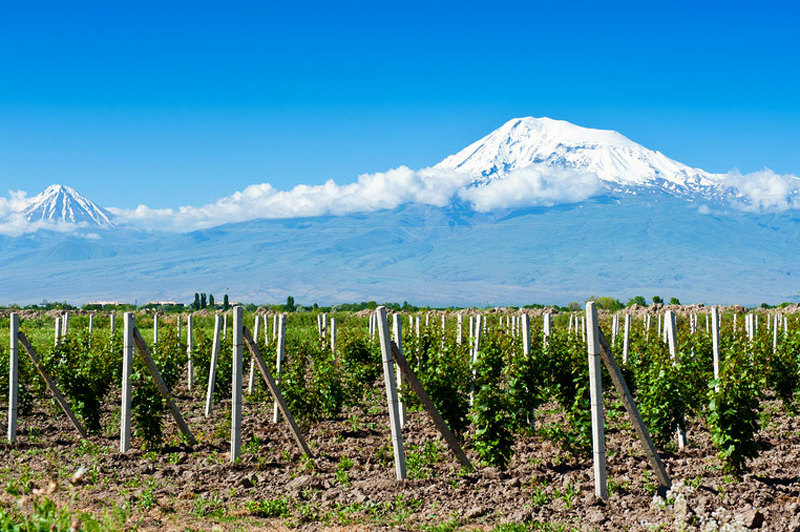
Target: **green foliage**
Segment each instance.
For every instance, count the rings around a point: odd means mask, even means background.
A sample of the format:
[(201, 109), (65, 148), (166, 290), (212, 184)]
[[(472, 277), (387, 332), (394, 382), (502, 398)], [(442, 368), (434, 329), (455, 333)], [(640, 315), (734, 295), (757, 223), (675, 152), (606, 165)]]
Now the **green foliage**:
[(585, 344), (577, 337), (562, 330), (555, 330), (551, 335), (547, 345), (543, 346), (540, 364), (547, 371), (545, 391), (546, 396), (555, 398), (564, 411), (565, 423), (563, 427), (547, 429), (547, 434), (558, 443), (563, 451), (573, 458), (586, 457), (591, 453), (591, 421), (588, 372), (588, 361)]
[[(141, 438), (143, 447), (148, 449), (159, 446), (163, 441), (163, 429), (167, 412), (167, 401), (162, 396), (141, 357), (135, 354), (131, 382), (132, 389), (131, 400), (134, 435)], [(187, 363), (186, 344), (177, 337), (177, 333), (173, 329), (168, 329), (160, 336), (158, 350), (153, 355), (154, 362), (169, 390), (173, 391)]]
[(647, 306), (647, 303), (644, 297), (640, 295), (638, 295), (631, 298), (629, 299), (625, 307), (629, 307), (633, 305)]
[(291, 515), (290, 510), (291, 501), (286, 497), (281, 497), (274, 499), (267, 499), (256, 501), (248, 501), (245, 505), (248, 512), (255, 516), (266, 518), (283, 517), (288, 517)]
[(675, 297), (671, 297), (669, 301), (669, 304), (672, 305), (679, 305), (681, 304), (678, 298)]
[(474, 364), (475, 378), (475, 387), (473, 409), (471, 416), (475, 429), (473, 438), (475, 449), (484, 462), (503, 469), (507, 467), (513, 453), (514, 431), (517, 427), (515, 422), (517, 418), (513, 398), (507, 393), (508, 385), (505, 354), (507, 337), (488, 335), (482, 339), (482, 347)]
[[(442, 348), (440, 337), (425, 331), (418, 340), (415, 336), (408, 337), (403, 347), (405, 355), (431, 400), (449, 427), (455, 434), (460, 435), (466, 431), (468, 424), (469, 394), (472, 377), (469, 362), (470, 350), (468, 344), (457, 345), (453, 342), (446, 342)], [(407, 405), (411, 407), (418, 405), (417, 397), (404, 385), (402, 392), (403, 398)]]
[(116, 363), (122, 350), (119, 337), (113, 338), (101, 334), (93, 335), (85, 332), (79, 335), (74, 333), (62, 339), (52, 351), (43, 353), (41, 357), (42, 363), (57, 381), (60, 389), (70, 402), (72, 410), (80, 417), (87, 431), (97, 433), (101, 430), (100, 419), (104, 399), (112, 384), (120, 379), (120, 364)]
[(721, 367), (719, 379), (712, 382), (709, 389), (708, 423), (713, 443), (719, 451), (718, 455), (723, 464), (723, 471), (738, 476), (747, 469), (746, 460), (758, 457), (759, 447), (756, 435), (760, 428), (759, 424), (761, 391), (764, 384), (764, 377), (755, 363), (751, 350), (742, 345), (738, 345), (726, 351)]
[(653, 304), (663, 304), (664, 301), (662, 297), (657, 295), (656, 295), (652, 297), (652, 300)]
[(654, 443), (661, 448), (667, 447), (675, 436), (677, 428), (683, 421), (689, 402), (689, 390), (685, 383), (686, 369), (683, 363), (685, 357), (679, 354), (677, 362), (670, 357), (667, 345), (655, 334), (650, 334), (648, 341), (640, 337), (640, 343), (634, 344), (629, 357), (629, 366), (635, 368), (636, 376), (636, 400), (643, 420), (649, 431)]
[(605, 297), (593, 297), (588, 300), (591, 301), (595, 301), (597, 308), (610, 311), (615, 312), (625, 307), (619, 300), (611, 297), (603, 296)]
[(791, 413), (797, 413), (797, 399), (800, 392), (800, 361), (797, 357), (800, 353), (800, 333), (795, 332), (781, 339), (775, 352), (768, 355), (766, 378), (767, 386), (774, 391), (781, 400), (784, 408)]

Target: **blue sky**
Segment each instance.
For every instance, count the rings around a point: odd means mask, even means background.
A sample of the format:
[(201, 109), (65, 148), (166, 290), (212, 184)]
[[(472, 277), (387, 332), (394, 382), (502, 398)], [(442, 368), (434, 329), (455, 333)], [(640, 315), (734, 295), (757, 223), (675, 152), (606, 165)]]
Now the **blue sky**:
[(614, 128), (634, 140), (682, 162), (716, 172), (769, 168), (780, 173), (800, 174), (800, 45), (798, 8), (788, 3), (739, 3), (637, 2), (608, 4), (597, 2), (548, 3), (390, 2), (287, 3), (141, 2), (120, 8), (115, 2), (48, 3), (3, 3), (0, 19), (0, 193), (21, 188), (32, 194), (54, 182), (71, 185), (102, 205), (129, 208), (144, 203), (154, 208), (206, 204), (255, 183), (267, 182), (282, 190), (300, 183), (351, 182), (360, 173), (384, 171), (402, 165), (419, 168), (431, 165), (516, 116), (550, 116), (590, 127)]

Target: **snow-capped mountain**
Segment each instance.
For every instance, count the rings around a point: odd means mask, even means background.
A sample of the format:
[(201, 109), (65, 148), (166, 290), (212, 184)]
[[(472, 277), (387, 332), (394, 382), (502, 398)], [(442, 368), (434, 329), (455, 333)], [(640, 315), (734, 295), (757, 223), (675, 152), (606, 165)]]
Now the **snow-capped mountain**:
[(616, 131), (584, 128), (566, 121), (547, 118), (524, 117), (512, 119), (491, 133), (437, 164), (437, 168), (450, 169), (476, 176), (476, 185), (505, 177), (514, 170), (536, 165), (545, 165), (562, 169), (569, 169), (596, 175), (608, 191), (635, 193), (648, 190), (668, 192), (672, 195), (714, 197), (722, 194), (721, 176), (688, 166), (638, 144)]
[(111, 213), (96, 204), (70, 187), (58, 184), (53, 184), (31, 199), (23, 212), (26, 219), (31, 222), (39, 221), (54, 222), (86, 223), (91, 226), (106, 228), (114, 227)]

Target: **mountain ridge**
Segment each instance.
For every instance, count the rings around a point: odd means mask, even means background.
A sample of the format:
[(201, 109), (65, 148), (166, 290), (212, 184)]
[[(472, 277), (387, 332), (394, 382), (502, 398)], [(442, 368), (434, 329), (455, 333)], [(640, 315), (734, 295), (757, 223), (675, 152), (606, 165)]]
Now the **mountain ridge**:
[(615, 193), (640, 193), (649, 189), (685, 197), (720, 198), (724, 196), (722, 176), (689, 166), (669, 158), (660, 152), (645, 147), (612, 130), (585, 128), (566, 121), (528, 116), (510, 120), (485, 136), (438, 163), (433, 167), (453, 170), (476, 176), (476, 184), (480, 185), (506, 177), (514, 171), (537, 165), (573, 170), (597, 175), (606, 190)]

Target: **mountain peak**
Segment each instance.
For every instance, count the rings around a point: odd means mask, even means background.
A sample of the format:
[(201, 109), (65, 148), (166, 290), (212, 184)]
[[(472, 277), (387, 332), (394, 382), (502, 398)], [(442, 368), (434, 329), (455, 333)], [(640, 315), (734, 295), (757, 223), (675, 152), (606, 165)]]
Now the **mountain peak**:
[(39, 194), (33, 197), (23, 211), (23, 214), (28, 221), (40, 221), (78, 223), (86, 223), (91, 226), (96, 226), (106, 228), (114, 227), (110, 213), (70, 187), (59, 184), (52, 184)]
[(542, 165), (597, 175), (604, 187), (613, 192), (634, 192), (640, 189), (656, 189), (676, 195), (691, 195), (699, 193), (712, 196), (720, 176), (690, 167), (636, 143), (616, 131), (581, 127), (567, 121), (548, 118), (524, 117), (511, 119), (494, 131), (455, 154), (444, 159), (435, 166), (474, 175), (478, 184), (504, 177), (512, 171), (535, 165)]

